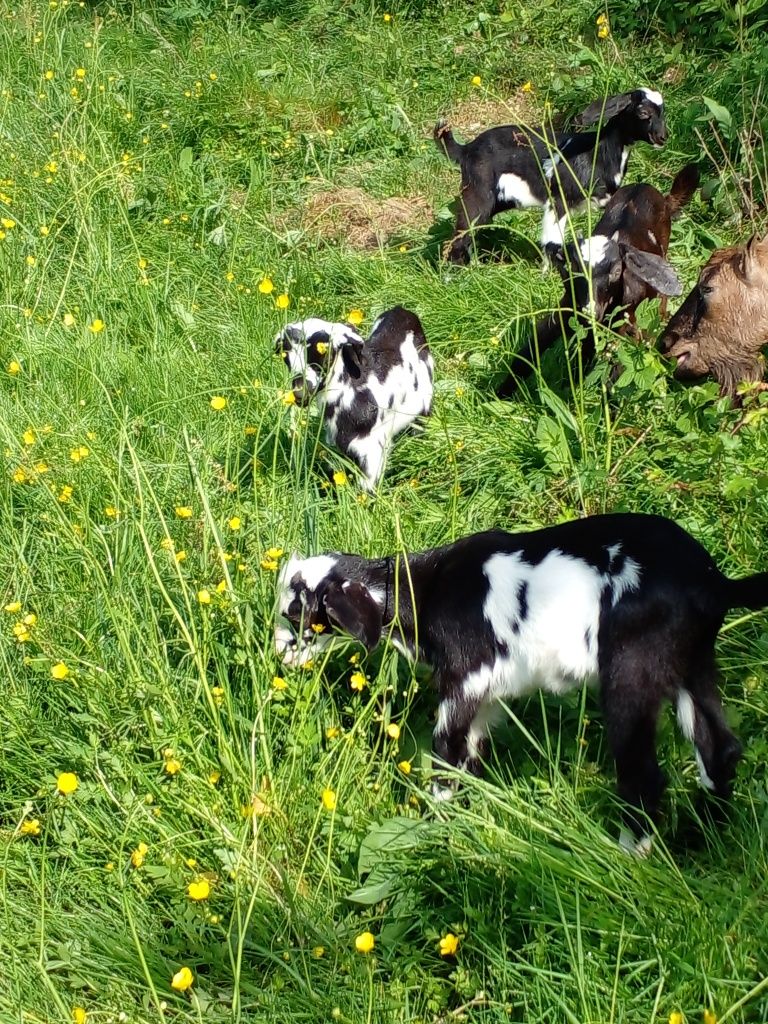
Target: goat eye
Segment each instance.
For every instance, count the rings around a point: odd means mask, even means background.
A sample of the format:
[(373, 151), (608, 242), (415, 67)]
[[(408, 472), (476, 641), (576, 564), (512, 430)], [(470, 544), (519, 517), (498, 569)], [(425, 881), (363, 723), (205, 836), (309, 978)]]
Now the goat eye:
[(713, 286), (706, 284), (699, 284), (699, 290), (700, 294), (704, 296), (711, 294), (714, 290)]

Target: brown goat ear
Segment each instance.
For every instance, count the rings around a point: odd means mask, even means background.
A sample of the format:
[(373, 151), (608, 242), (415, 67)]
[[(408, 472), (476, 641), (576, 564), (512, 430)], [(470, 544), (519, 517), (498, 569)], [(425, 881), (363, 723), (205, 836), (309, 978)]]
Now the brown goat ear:
[(747, 243), (742, 258), (737, 262), (735, 270), (746, 282), (754, 269), (755, 265), (768, 264), (768, 235), (761, 239), (757, 233), (751, 237)]
[(383, 611), (365, 586), (357, 582), (348, 580), (343, 582), (334, 582), (329, 585), (323, 597), (323, 602), (329, 621), (365, 645), (368, 650), (372, 650), (380, 640), (383, 626)]
[(630, 106), (633, 101), (633, 92), (612, 96), (596, 101), (591, 104), (574, 119), (574, 125), (586, 127), (593, 125), (601, 121), (606, 122)]
[(663, 258), (655, 254), (642, 251), (632, 247), (626, 247), (623, 253), (623, 260), (625, 268), (625, 279), (627, 272), (644, 282), (661, 295), (670, 296), (677, 296), (682, 294), (682, 284), (674, 268)]

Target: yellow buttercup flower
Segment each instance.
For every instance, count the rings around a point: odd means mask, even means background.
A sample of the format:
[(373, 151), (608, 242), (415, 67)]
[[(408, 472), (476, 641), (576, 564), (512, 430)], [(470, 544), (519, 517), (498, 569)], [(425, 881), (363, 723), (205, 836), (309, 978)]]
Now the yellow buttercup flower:
[(190, 968), (183, 966), (180, 970), (173, 975), (171, 982), (171, 987), (178, 991), (185, 991), (190, 988), (194, 981), (194, 976)]
[(275, 690), (280, 691), (287, 689), (288, 684), (285, 679), (279, 676), (274, 676), (272, 682), (272, 686)]
[(88, 447), (83, 445), (81, 445), (70, 450), (70, 457), (73, 462), (77, 463), (89, 457), (90, 451)]
[(327, 788), (322, 791), (321, 798), (323, 807), (328, 811), (334, 811), (337, 806), (337, 795), (333, 789)]
[(279, 559), (284, 553), (284, 549), (277, 547), (270, 547), (265, 553), (267, 558), (275, 559)]
[(10, 614), (14, 614), (20, 611), (22, 607), (21, 601), (15, 601), (10, 603), (9, 603), (4, 606), (4, 611)]
[(403, 760), (397, 764), (397, 768), (405, 775), (409, 775), (412, 769), (412, 763), (408, 760)]
[(72, 1016), (73, 1024), (87, 1024), (87, 1013), (83, 1007), (75, 1006), (72, 1010)]
[(181, 770), (181, 763), (176, 757), (169, 757), (165, 759), (164, 765), (164, 769), (167, 774), (174, 776), (178, 774)]
[(715, 1014), (712, 1010), (706, 1009), (708, 1010), (704, 1010), (702, 1019), (704, 1024), (716, 1024), (717, 1019)]
[(204, 588), (197, 592), (197, 599), (199, 603), (203, 605), (207, 605), (211, 603), (212, 598), (209, 590)]
[(258, 291), (262, 294), (266, 295), (272, 293), (274, 289), (274, 284), (269, 277), (265, 277), (260, 280), (258, 287)]
[(78, 779), (75, 773), (69, 772), (61, 772), (57, 778), (57, 789), (60, 794), (65, 795), (71, 795), (76, 791), (79, 785)]
[(333, 480), (334, 484), (338, 487), (342, 487), (347, 485), (348, 481), (347, 474), (343, 471), (337, 471), (333, 473)]
[(227, 398), (222, 396), (216, 395), (211, 398), (210, 403), (211, 408), (216, 411), (220, 411), (226, 408), (228, 402)]
[(50, 672), (53, 679), (60, 680), (65, 680), (71, 673), (71, 672), (67, 665), (62, 660), (51, 667)]
[(290, 298), (287, 293), (283, 293), (278, 295), (275, 301), (276, 308), (282, 310), (287, 309), (290, 305)]
[(375, 944), (375, 936), (369, 931), (365, 931), (357, 936), (355, 939), (355, 948), (357, 952), (366, 955), (373, 951)]
[(39, 819), (26, 819), (21, 825), (19, 829), (19, 834), (25, 836), (29, 835), (34, 836), (40, 835), (41, 831), (41, 825)]
[(341, 731), (339, 727), (331, 726), (326, 728), (325, 732), (325, 736), (327, 740), (331, 740), (335, 739), (339, 736)]
[(197, 902), (205, 900), (210, 896), (210, 884), (207, 879), (203, 878), (188, 884), (187, 891), (189, 898)]
[(13, 360), (9, 362), (7, 368), (7, 372), (11, 375), (16, 375), (20, 372), (22, 368), (20, 362)]
[(133, 851), (132, 851), (130, 859), (132, 866), (137, 869), (143, 865), (149, 848), (147, 844), (141, 841)]
[(296, 397), (293, 391), (290, 391), (279, 391), (278, 394), (282, 403), (288, 406), (296, 405)]
[(521, 91), (525, 93), (529, 93), (533, 91), (533, 86), (530, 80), (524, 83), (521, 88)]
[(471, 84), (476, 87), (478, 87), (483, 83), (480, 75), (474, 75), (471, 79)]
[(386, 732), (388, 737), (393, 740), (398, 740), (400, 735), (400, 727), (395, 723), (390, 723), (387, 727)]
[(683, 1024), (683, 1014), (678, 1011), (673, 1011), (669, 1017), (668, 1024)]
[(358, 671), (351, 675), (350, 680), (350, 685), (353, 690), (360, 692), (367, 686), (367, 680), (365, 675), (362, 672)]
[(364, 314), (362, 310), (358, 308), (352, 308), (347, 315), (347, 321), (354, 326), (359, 326), (364, 321)]
[(77, 79), (82, 80), (86, 77), (86, 69), (80, 67), (75, 70), (74, 75)]
[(449, 932), (439, 940), (439, 947), (440, 955), (445, 957), (455, 955), (459, 945), (459, 938), (454, 934)]
[(53, 79), (55, 77), (55, 73), (53, 70), (49, 69), (44, 72), (44, 78), (49, 81)]
[(65, 327), (70, 327), (74, 326), (75, 322), (75, 318), (73, 314), (68, 312), (63, 315), (63, 323)]
[(279, 563), (274, 559), (266, 558), (262, 559), (260, 564), (262, 569), (266, 571), (276, 572), (279, 567)]
[(33, 429), (28, 429), (23, 433), (22, 438), (24, 444), (30, 446), (35, 444), (37, 438), (35, 433)]
[(192, 507), (187, 506), (175, 506), (175, 512), (176, 516), (181, 519), (187, 519), (191, 517), (193, 513)]
[(105, 329), (106, 325), (104, 321), (99, 318), (95, 318), (91, 323), (88, 328), (92, 333), (96, 334), (101, 332)]
[(242, 524), (241, 518), (237, 516), (232, 516), (228, 521), (228, 525), (231, 530), (236, 531), (240, 529)]

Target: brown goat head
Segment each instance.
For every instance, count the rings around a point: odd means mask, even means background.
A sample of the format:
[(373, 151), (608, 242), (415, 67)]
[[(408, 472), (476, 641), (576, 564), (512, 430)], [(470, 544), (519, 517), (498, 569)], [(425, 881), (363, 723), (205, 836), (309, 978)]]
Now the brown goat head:
[(768, 341), (768, 235), (761, 239), (756, 234), (745, 244), (715, 251), (702, 269), (697, 283), (668, 324), (659, 341), (661, 351), (677, 362), (673, 375), (680, 380), (695, 380), (710, 375), (720, 384), (721, 394), (734, 396), (740, 381), (762, 381), (764, 367), (761, 349)]

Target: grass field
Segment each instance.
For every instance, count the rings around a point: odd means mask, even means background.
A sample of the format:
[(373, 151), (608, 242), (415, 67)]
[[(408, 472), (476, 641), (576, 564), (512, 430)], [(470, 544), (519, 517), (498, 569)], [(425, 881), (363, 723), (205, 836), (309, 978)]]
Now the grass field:
[[(458, 176), (429, 140), (436, 116), (448, 114), (466, 138), (492, 123), (572, 113), (603, 93), (639, 85), (664, 89), (671, 138), (663, 153), (637, 146), (628, 175), (667, 187), (684, 161), (700, 158), (709, 185), (675, 226), (670, 256), (689, 286), (709, 251), (760, 226), (764, 169), (759, 121), (764, 43), (744, 38), (713, 55), (649, 29), (624, 36), (619, 24), (598, 40), (594, 2), (401, 5), (305, 3), (139, 8), (33, 1), (6, 4), (0, 25), (0, 609), (2, 784), (0, 788), (0, 1022), (46, 1022), (527, 1022), (768, 1022), (768, 629), (761, 613), (730, 618), (719, 644), (725, 703), (745, 747), (729, 828), (704, 832), (695, 851), (680, 838), (696, 799), (694, 756), (664, 716), (659, 745), (670, 785), (660, 839), (647, 862), (620, 855), (614, 777), (594, 697), (518, 703), (498, 732), (488, 778), (436, 816), (425, 791), (434, 700), (427, 680), (387, 649), (361, 661), (353, 644), (303, 670), (283, 670), (271, 647), (275, 570), (286, 553), (343, 549), (370, 555), (427, 547), (491, 525), (524, 529), (605, 510), (659, 511), (692, 530), (733, 576), (764, 569), (768, 508), (765, 406), (755, 404), (743, 430), (712, 384), (682, 389), (652, 349), (603, 338), (624, 369), (615, 389), (606, 389), (607, 355), (585, 380), (558, 355), (542, 383), (512, 402), (494, 400), (493, 387), (530, 316), (557, 301), (558, 281), (541, 275), (534, 251), (539, 215), (501, 217), (490, 241), (496, 252), (463, 270), (439, 262)], [(436, 408), (424, 434), (400, 440), (376, 498), (362, 495), (340, 457), (322, 447), (319, 420), (282, 402), (287, 376), (271, 345), (282, 324), (303, 315), (373, 317), (398, 301), (419, 312), (436, 359)], [(745, 206), (734, 175), (751, 172), (754, 202)], [(722, 152), (729, 158), (722, 176), (701, 151)], [(659, 313), (646, 309), (641, 322), (654, 331)]]

